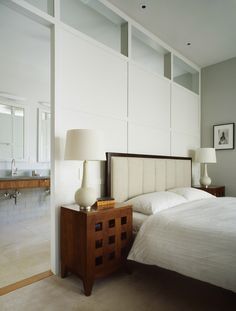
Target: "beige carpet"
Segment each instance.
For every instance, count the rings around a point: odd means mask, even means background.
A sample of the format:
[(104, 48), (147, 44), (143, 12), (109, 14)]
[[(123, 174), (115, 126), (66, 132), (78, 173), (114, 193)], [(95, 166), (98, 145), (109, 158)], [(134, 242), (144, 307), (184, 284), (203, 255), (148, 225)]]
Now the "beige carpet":
[(153, 311), (178, 310), (182, 311), (207, 310), (215, 311), (220, 310), (225, 311), (236, 310), (236, 294), (227, 291), (204, 283), (180, 276), (177, 274), (156, 268), (141, 266), (136, 266), (132, 274), (129, 275), (123, 272), (119, 272), (107, 278), (98, 280), (95, 283), (92, 294), (89, 298), (83, 294), (81, 281), (75, 277), (71, 276), (65, 279), (54, 276), (15, 291), (4, 296), (0, 297), (0, 310), (23, 311), (33, 310), (36, 311), (59, 310), (98, 311), (119, 311), (123, 310), (132, 311)]

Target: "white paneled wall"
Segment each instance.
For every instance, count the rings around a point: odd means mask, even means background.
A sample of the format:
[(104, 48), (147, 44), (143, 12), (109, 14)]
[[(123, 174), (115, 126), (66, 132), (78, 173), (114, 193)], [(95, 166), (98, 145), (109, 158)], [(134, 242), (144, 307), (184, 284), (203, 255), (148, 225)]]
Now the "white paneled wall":
[(195, 136), (200, 136), (200, 124), (199, 119), (200, 115), (199, 104), (199, 96), (192, 92), (178, 85), (174, 84), (172, 86), (172, 107), (171, 111), (172, 129), (174, 131), (182, 132), (188, 134)]
[[(172, 86), (171, 118), (171, 155), (184, 156), (192, 156), (194, 160), (194, 151), (200, 147), (200, 100), (199, 96), (192, 92), (180, 86), (173, 83)], [(200, 176), (200, 169), (199, 165), (193, 162), (192, 179), (193, 184), (198, 184)]]
[[(81, 163), (71, 162), (64, 161), (64, 151), (66, 131), (72, 128), (90, 128), (99, 129), (104, 132), (105, 140), (105, 151), (127, 152), (127, 61), (120, 57), (109, 53), (85, 40), (66, 31), (61, 30), (59, 34), (59, 56), (58, 60), (59, 92), (55, 112), (55, 130), (57, 139), (56, 144), (56, 164), (55, 168), (56, 186), (56, 194), (57, 202), (73, 202), (75, 190), (80, 186), (82, 173)], [(100, 163), (90, 163), (91, 177), (90, 183), (97, 189), (97, 196), (101, 194), (102, 175)]]
[(156, 74), (149, 72), (135, 64), (130, 64), (129, 69), (129, 90), (128, 113), (129, 122), (128, 129), (128, 152), (132, 153), (155, 154), (170, 155), (170, 81)]
[(192, 92), (178, 85), (174, 84), (172, 86), (171, 116), (171, 155), (189, 156), (191, 150), (194, 150), (200, 146), (200, 107), (199, 96)]
[(200, 145), (200, 139), (199, 135), (197, 136), (192, 135), (187, 133), (172, 131), (171, 138), (172, 145), (171, 143), (172, 151), (172, 155), (181, 156), (192, 156), (191, 151), (196, 150)]
[(128, 148), (128, 152), (133, 153), (165, 155), (170, 155), (170, 134), (169, 130), (162, 130), (152, 127), (150, 127), (134, 124), (131, 122), (129, 122), (128, 131), (128, 141), (129, 139)]
[[(124, 57), (108, 51), (88, 40), (83, 36), (79, 36), (65, 30), (60, 29), (59, 35), (58, 70), (59, 92), (56, 106), (55, 127), (57, 140), (56, 165), (56, 191), (63, 188), (63, 196), (59, 190), (57, 196), (58, 202), (72, 202), (75, 190), (80, 184), (82, 175), (81, 163), (68, 164), (64, 159), (65, 134), (68, 129), (75, 128), (93, 128), (103, 130), (105, 137), (105, 151), (186, 156), (191, 155), (190, 151), (199, 147), (200, 141), (199, 116), (199, 96), (188, 90), (157, 74), (151, 72)], [(104, 180), (100, 166), (94, 164), (91, 172), (93, 177), (91, 183), (96, 188), (99, 196)]]
[(168, 79), (161, 77), (156, 74), (147, 71), (132, 63), (129, 68), (129, 100), (128, 107), (129, 120), (143, 125), (150, 126), (160, 129), (164, 129), (169, 131), (170, 125), (170, 82)]
[(127, 100), (127, 62), (121, 58), (110, 53), (66, 31), (61, 31), (61, 65), (60, 69), (62, 73), (62, 84), (61, 105), (73, 109), (75, 109), (93, 114), (122, 119), (126, 118)]

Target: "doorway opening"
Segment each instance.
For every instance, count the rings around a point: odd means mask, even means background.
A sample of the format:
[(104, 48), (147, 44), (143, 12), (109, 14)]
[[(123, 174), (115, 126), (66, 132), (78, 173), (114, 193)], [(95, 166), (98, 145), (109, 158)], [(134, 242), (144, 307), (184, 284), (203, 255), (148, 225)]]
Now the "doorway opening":
[(50, 80), (50, 43), (51, 35), (50, 28), (42, 25), (0, 3), (0, 39), (2, 43), (0, 53), (0, 66), (1, 70), (0, 81), (0, 289), (51, 269), (50, 252), (50, 136), (51, 110), (50, 95), (51, 91)]

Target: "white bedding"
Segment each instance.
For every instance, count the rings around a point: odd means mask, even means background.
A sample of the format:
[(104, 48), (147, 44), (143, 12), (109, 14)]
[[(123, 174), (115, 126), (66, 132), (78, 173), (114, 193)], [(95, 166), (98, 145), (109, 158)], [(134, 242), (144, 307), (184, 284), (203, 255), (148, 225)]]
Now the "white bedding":
[(137, 212), (133, 211), (133, 233), (136, 235), (140, 229), (145, 220), (150, 216)]
[(163, 211), (149, 217), (143, 224), (138, 233), (133, 246), (127, 258), (145, 264), (154, 265), (178, 272), (184, 275), (192, 277), (236, 292), (236, 198), (210, 198), (182, 204)]

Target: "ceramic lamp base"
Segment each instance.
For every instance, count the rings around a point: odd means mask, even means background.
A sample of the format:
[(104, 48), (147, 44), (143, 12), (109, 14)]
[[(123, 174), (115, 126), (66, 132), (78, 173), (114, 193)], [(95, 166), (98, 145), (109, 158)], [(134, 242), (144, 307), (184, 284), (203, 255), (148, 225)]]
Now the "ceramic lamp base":
[(209, 176), (202, 176), (200, 179), (200, 183), (202, 187), (209, 188), (207, 187), (211, 184), (211, 180)]
[(93, 188), (87, 187), (83, 187), (79, 189), (78, 189), (75, 194), (75, 201), (81, 208), (86, 210), (91, 208), (90, 207), (96, 202), (96, 192)]
[(208, 187), (211, 183), (211, 179), (208, 175), (207, 169), (207, 165), (205, 162), (204, 167), (204, 174), (200, 179), (200, 183), (202, 186), (203, 187), (208, 188)]

